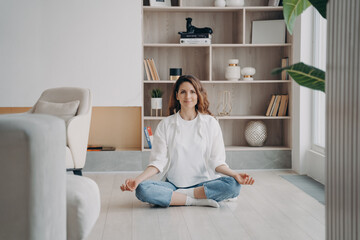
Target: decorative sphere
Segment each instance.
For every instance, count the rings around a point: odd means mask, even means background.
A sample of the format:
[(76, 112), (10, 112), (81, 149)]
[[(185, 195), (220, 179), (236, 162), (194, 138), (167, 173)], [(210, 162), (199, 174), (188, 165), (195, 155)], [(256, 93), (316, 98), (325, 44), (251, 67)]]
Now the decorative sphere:
[(267, 138), (267, 129), (265, 123), (262, 121), (251, 121), (247, 123), (245, 130), (245, 138), (247, 142), (249, 145), (250, 146), (258, 147), (263, 146)]

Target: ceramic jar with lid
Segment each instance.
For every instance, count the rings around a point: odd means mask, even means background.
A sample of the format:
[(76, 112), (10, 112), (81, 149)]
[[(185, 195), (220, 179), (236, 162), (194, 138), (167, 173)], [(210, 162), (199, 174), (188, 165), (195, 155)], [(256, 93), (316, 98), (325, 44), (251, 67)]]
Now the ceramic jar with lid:
[(229, 59), (228, 61), (228, 65), (225, 72), (225, 77), (227, 80), (234, 81), (238, 81), (240, 78), (240, 66), (238, 66), (239, 62), (239, 60), (237, 59)]

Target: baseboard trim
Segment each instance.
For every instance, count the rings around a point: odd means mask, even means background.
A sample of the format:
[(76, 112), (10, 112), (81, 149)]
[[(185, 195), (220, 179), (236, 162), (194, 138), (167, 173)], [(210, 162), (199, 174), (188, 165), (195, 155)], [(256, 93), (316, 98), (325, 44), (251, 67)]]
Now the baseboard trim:
[[(85, 166), (83, 169), (84, 172), (101, 172), (134, 171), (142, 171), (147, 167), (150, 154), (148, 151), (110, 151), (108, 152), (88, 152)], [(291, 151), (280, 151), (272, 150), (270, 151), (230, 151), (226, 152), (227, 159), (226, 161), (230, 168), (237, 170), (242, 170), (246, 169), (250, 170), (263, 169), (270, 169), (274, 170), (279, 169), (291, 169)]]

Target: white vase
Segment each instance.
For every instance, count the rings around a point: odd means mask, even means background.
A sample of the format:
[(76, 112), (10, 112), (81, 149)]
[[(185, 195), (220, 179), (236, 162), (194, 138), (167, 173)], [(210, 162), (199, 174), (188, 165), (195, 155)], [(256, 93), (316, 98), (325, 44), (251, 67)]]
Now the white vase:
[(226, 0), (226, 6), (229, 7), (237, 7), (244, 6), (244, 0)]
[(238, 66), (239, 60), (237, 59), (229, 59), (228, 63), (230, 65), (228, 66), (227, 67), (225, 73), (225, 77), (227, 80), (234, 81), (238, 81), (240, 78), (240, 66)]
[(162, 109), (162, 98), (151, 98), (151, 109)]
[(215, 0), (214, 2), (214, 6), (217, 7), (225, 7), (226, 5), (226, 1), (224, 0)]

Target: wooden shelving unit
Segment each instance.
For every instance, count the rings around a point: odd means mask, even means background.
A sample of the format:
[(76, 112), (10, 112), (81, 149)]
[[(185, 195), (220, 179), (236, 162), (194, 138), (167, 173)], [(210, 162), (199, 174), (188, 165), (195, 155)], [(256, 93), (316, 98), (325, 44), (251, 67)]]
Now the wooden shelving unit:
[[(255, 150), (259, 151), (276, 150), (291, 150), (291, 80), (281, 80), (281, 75), (271, 75), (272, 69), (280, 67), (282, 58), (289, 57), (290, 64), (292, 60), (292, 38), (287, 32), (285, 44), (251, 44), (252, 21), (259, 20), (270, 20), (283, 19), (282, 7), (267, 7), (268, 0), (245, 0), (245, 7), (213, 7), (213, 0), (172, 0), (172, 7), (150, 7), (148, 1), (144, 1), (143, 12), (143, 58), (154, 58), (161, 81), (148, 81), (144, 72), (143, 91), (143, 126), (151, 126), (154, 133), (159, 122), (167, 115), (168, 101), (174, 81), (169, 80), (169, 68), (179, 67), (183, 68), (183, 74), (193, 74), (201, 80), (207, 90), (210, 103), (210, 110), (218, 120), (222, 129), (225, 145), (227, 151), (244, 151)], [(194, 26), (209, 27), (213, 28), (212, 45), (187, 45), (179, 44), (179, 31), (185, 31), (185, 17), (192, 17)], [(267, 126), (268, 138), (264, 147), (248, 147), (244, 137), (244, 131), (246, 123), (251, 120), (263, 120)], [(253, 66), (256, 70), (253, 81), (225, 81), (225, 72), (227, 61), (232, 58), (239, 59), (239, 66), (244, 67)], [(289, 94), (288, 115), (281, 117), (266, 117), (265, 114), (272, 94)], [(150, 117), (151, 108), (149, 91), (154, 88), (160, 88), (164, 91), (163, 100), (163, 117)], [(217, 108), (222, 91), (231, 91), (232, 109), (230, 116), (218, 116)], [(142, 151), (148, 151), (146, 142), (143, 135)]]

